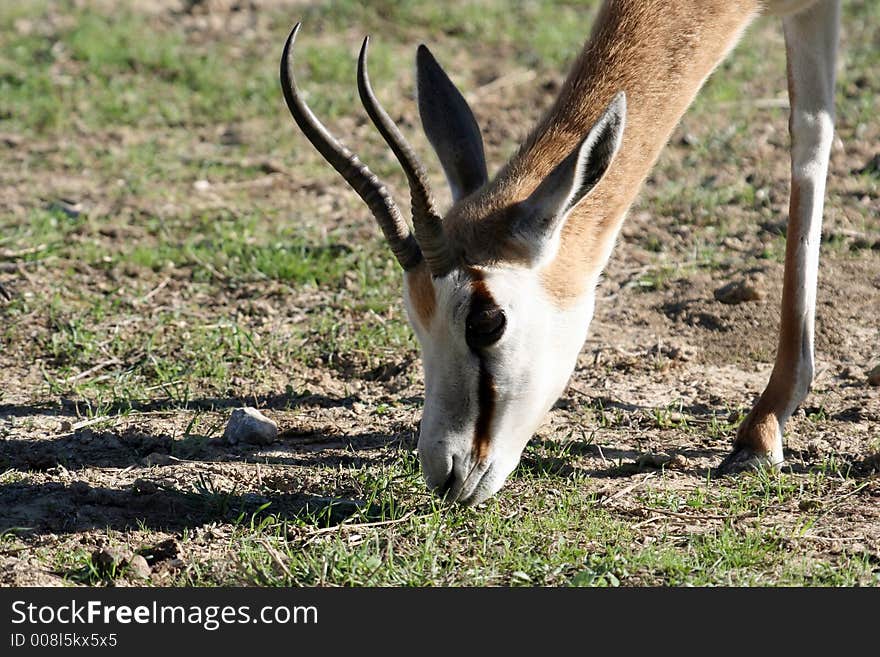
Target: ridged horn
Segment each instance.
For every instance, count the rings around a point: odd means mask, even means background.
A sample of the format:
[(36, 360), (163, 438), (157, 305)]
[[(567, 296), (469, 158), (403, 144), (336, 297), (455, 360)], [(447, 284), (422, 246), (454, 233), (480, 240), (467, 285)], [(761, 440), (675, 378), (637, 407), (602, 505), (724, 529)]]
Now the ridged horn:
[(301, 23), (297, 23), (289, 34), (281, 57), (280, 72), (281, 85), (285, 100), (293, 117), (303, 134), (364, 201), (376, 219), (394, 255), (404, 270), (414, 269), (422, 260), (423, 256), (420, 247), (401, 214), (388, 189), (356, 155), (340, 143), (317, 118), (302, 98), (294, 78), (292, 52)]
[(442, 220), (435, 210), (429, 184), (425, 170), (419, 159), (396, 125), (379, 102), (370, 84), (367, 62), (369, 35), (363, 41), (358, 61), (358, 70), (357, 79), (360, 98), (370, 118), (400, 163), (409, 183), (415, 235), (432, 275), (436, 277), (443, 276), (453, 268), (453, 261), (448, 244), (443, 231)]

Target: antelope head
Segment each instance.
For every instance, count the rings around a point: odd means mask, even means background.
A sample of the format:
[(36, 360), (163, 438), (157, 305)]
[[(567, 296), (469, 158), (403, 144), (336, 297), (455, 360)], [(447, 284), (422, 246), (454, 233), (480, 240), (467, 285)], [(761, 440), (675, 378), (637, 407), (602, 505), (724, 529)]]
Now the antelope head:
[(595, 279), (576, 299), (562, 303), (546, 289), (544, 274), (556, 256), (568, 215), (601, 179), (620, 146), (626, 109), (624, 94), (617, 94), (588, 133), (577, 137), (570, 152), (557, 154), (547, 173), (531, 181), (527, 171), (515, 185), (510, 176), (488, 179), (481, 134), (468, 104), (424, 45), (417, 52), (418, 104), (423, 127), (439, 159), (452, 192), (453, 205), (441, 219), (434, 206), (423, 166), (372, 92), (367, 69), (368, 38), (364, 40), (358, 62), (358, 89), (367, 113), (403, 167), (411, 191), (412, 232), (386, 188), (355, 155), (339, 143), (311, 112), (299, 93), (292, 72), (292, 51), (300, 25), (296, 24), (286, 43), (281, 60), (281, 80), (286, 103), (303, 133), (369, 206), (404, 272), (405, 307), (421, 347), (425, 380), (425, 402), (417, 448), (427, 486), (450, 500), (476, 505), (496, 493), (516, 466), (527, 443), (565, 387), (574, 368), (593, 313)]

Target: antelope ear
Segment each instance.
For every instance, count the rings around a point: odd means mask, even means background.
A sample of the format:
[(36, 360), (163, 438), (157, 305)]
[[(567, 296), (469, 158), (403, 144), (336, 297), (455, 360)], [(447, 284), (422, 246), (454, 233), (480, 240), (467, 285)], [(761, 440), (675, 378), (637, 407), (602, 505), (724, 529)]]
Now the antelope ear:
[(625, 93), (621, 91), (612, 100), (584, 139), (538, 186), (535, 190), (521, 205), (519, 216), (513, 227), (514, 236), (525, 243), (533, 255), (533, 261), (541, 260), (556, 249), (550, 248), (558, 242), (559, 233), (569, 212), (592, 190), (605, 174), (620, 146), (625, 123), (626, 107)]
[(419, 110), (424, 130), (440, 161), (452, 192), (453, 199), (457, 200), (471, 193), (487, 182), (488, 178), (482, 139), (479, 127), (467, 102), (425, 45), (420, 45), (417, 51), (417, 85)]

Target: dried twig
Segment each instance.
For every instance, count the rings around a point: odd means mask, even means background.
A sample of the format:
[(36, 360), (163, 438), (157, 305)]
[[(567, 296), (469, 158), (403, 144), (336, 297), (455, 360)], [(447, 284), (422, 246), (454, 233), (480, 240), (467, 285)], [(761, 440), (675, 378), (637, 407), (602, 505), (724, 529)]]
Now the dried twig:
[(828, 536), (824, 536), (809, 534), (804, 534), (799, 538), (814, 540), (831, 542), (844, 541), (865, 541), (864, 537)]
[(722, 515), (690, 514), (680, 513), (652, 507), (643, 507), (644, 510), (681, 519), (693, 521), (706, 520), (729, 520), (736, 522), (749, 517), (753, 517), (757, 515), (756, 511), (745, 512), (736, 516)]
[(846, 493), (831, 500), (822, 510), (818, 515), (816, 519), (817, 520), (828, 514), (845, 500), (854, 495), (860, 492), (870, 484), (870, 481), (866, 481), (847, 493)]
[(118, 419), (118, 416), (101, 416), (82, 421), (81, 421), (71, 425), (70, 431), (63, 432), (54, 436), (55, 438), (71, 435), (77, 430), (89, 426), (102, 422), (115, 419)]
[(60, 382), (65, 384), (85, 378), (106, 367), (120, 363), (119, 359), (113, 358), (112, 359), (102, 362), (76, 375), (74, 375), (63, 380)]
[(261, 539), (259, 542), (266, 550), (276, 564), (288, 578), (294, 578), (288, 567), (284, 562), (279, 552), (265, 539)]
[(170, 275), (163, 280), (154, 288), (148, 293), (139, 299), (134, 300), (134, 305), (138, 305), (144, 303), (148, 301), (160, 291), (165, 287), (166, 287), (171, 280)]
[[(402, 523), (408, 520), (414, 516), (416, 512), (412, 511), (397, 519), (363, 523), (341, 523), (334, 526), (314, 529), (309, 533), (313, 536), (345, 530), (358, 529), (362, 529), (392, 525)], [(427, 515), (419, 517), (429, 517)]]
[(637, 523), (631, 526), (630, 529), (634, 530), (645, 526), (653, 523), (660, 519), (663, 516), (657, 515), (658, 516), (653, 516), (647, 519)]
[(655, 473), (648, 473), (641, 479), (630, 485), (599, 501), (599, 506), (604, 506), (608, 504), (612, 501), (630, 492), (647, 481), (651, 477), (655, 476)]
[(213, 276), (222, 281), (226, 282), (230, 280), (228, 276), (219, 271), (209, 263), (208, 263), (193, 253), (191, 252), (187, 255), (199, 265), (209, 271)]
[(32, 275), (26, 270), (26, 266), (38, 261), (17, 261), (15, 263), (17, 272), (23, 277), (32, 285), (36, 286), (37, 283)]
[(601, 447), (602, 446), (597, 443), (596, 442), (596, 447), (601, 458), (603, 462), (606, 466), (608, 466), (610, 462), (609, 461), (605, 456)]
[(650, 507), (642, 507), (643, 511), (652, 512), (657, 514), (633, 525), (631, 529), (637, 529), (657, 521), (664, 516), (670, 516), (677, 519), (690, 521), (711, 520), (729, 520), (735, 524), (746, 518), (757, 516), (757, 511), (746, 512), (735, 516), (712, 515), (696, 514), (686, 514)]
[(41, 244), (36, 246), (17, 250), (6, 249), (0, 250), (0, 258), (8, 260), (15, 260), (27, 255), (31, 255), (42, 252), (49, 247), (45, 244)]

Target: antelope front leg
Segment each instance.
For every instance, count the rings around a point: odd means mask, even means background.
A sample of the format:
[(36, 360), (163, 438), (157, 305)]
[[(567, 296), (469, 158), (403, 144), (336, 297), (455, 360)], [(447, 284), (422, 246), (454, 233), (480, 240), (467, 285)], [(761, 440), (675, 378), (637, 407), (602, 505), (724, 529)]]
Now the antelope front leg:
[(826, 176), (833, 134), (835, 59), (838, 37), (839, 1), (821, 0), (805, 11), (783, 19), (788, 65), (788, 82), (790, 103), (791, 169), (790, 207), (787, 232), (781, 317), (776, 359), (768, 385), (739, 428), (732, 453), (718, 466), (721, 473), (730, 473), (765, 466), (780, 467), (783, 462), (782, 436), (785, 423), (808, 393), (814, 373), (814, 324), (820, 240)]

